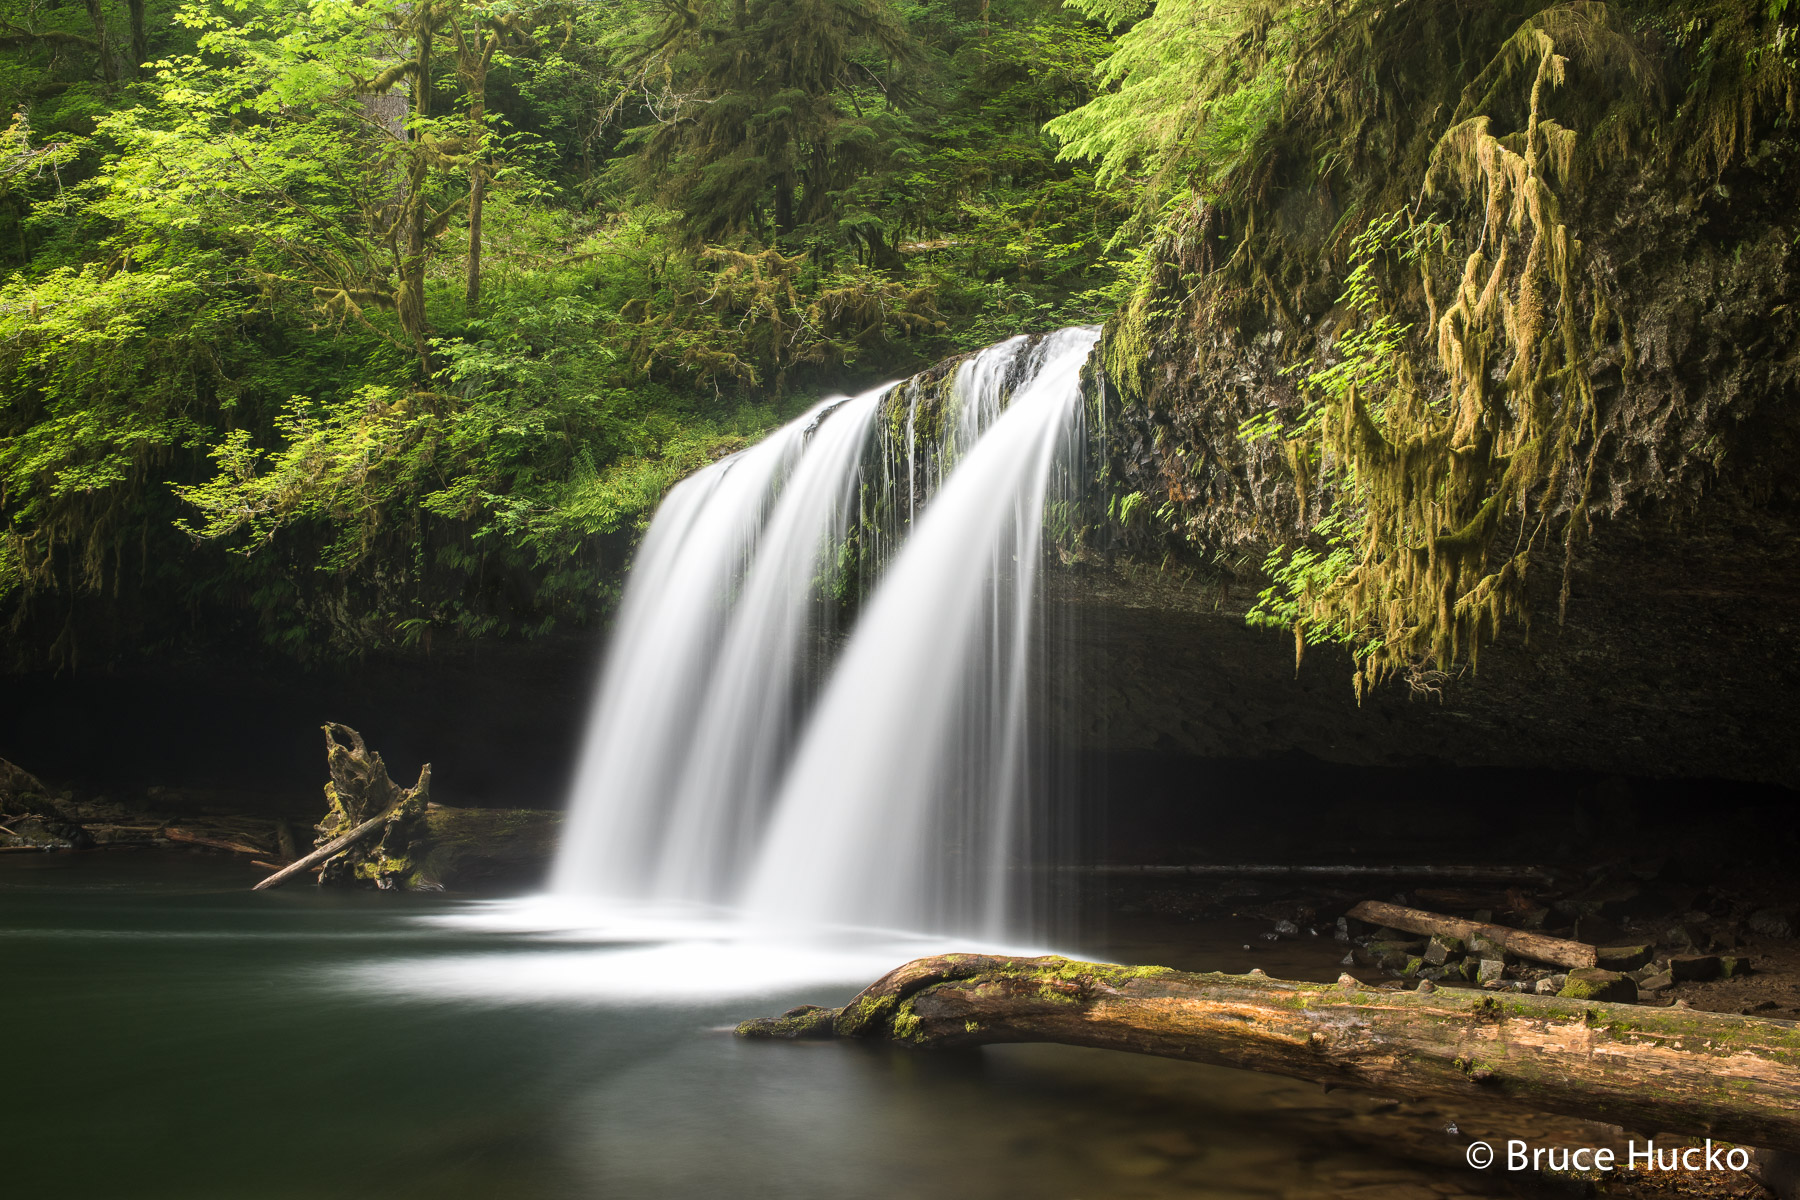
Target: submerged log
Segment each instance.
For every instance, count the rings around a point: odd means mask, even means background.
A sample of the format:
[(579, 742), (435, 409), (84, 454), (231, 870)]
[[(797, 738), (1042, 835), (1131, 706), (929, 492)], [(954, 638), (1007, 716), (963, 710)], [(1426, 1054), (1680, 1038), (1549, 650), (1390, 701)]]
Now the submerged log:
[(161, 835), (169, 841), (200, 846), (254, 856), (268, 854), (267, 849), (254, 846), (241, 841), (223, 838), (210, 837), (172, 826), (161, 828)]
[(883, 977), (840, 1010), (802, 1006), (779, 1017), (746, 1021), (736, 1031), (748, 1038), (861, 1038), (948, 1049), (999, 1043), (1044, 1042), (1114, 1049), (1248, 1069), (1379, 1092), (1567, 1115), (1615, 1124), (1634, 1131), (1718, 1138), (1777, 1150), (1800, 1151), (1800, 1024), (1694, 1011), (1459, 989), (1409, 992), (1373, 989), (1345, 975), (1334, 985), (1281, 981), (1262, 975), (1200, 974), (1042, 958), (947, 955), (913, 961)]
[(1348, 917), (1370, 924), (1427, 936), (1442, 935), (1468, 941), (1483, 939), (1496, 943), (1514, 955), (1571, 969), (1593, 967), (1600, 964), (1600, 952), (1595, 946), (1493, 924), (1471, 921), (1378, 901), (1363, 901), (1349, 911)]

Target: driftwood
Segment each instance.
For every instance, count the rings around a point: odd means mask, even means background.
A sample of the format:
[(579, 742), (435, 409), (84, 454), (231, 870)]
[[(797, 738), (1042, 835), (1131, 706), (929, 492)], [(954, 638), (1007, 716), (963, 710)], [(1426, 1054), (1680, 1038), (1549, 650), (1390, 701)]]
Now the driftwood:
[(1600, 966), (1601, 954), (1596, 946), (1489, 923), (1481, 923), (1377, 901), (1363, 901), (1350, 910), (1347, 916), (1370, 924), (1427, 936), (1442, 935), (1466, 941), (1484, 939), (1497, 944), (1516, 956), (1572, 969)]
[(366, 821), (360, 825), (319, 847), (310, 853), (257, 883), (252, 890), (263, 890), (281, 885), (295, 875), (323, 862), (333, 855), (351, 846), (374, 832), (386, 824), (389, 814), (384, 813)]
[(1800, 1150), (1800, 1024), (1695, 1011), (1457, 989), (1408, 992), (1373, 989), (1345, 975), (1334, 985), (1280, 981), (1262, 975), (1197, 974), (1042, 958), (946, 955), (909, 962), (881, 979), (839, 1010), (802, 1006), (780, 1017), (747, 1021), (736, 1032), (750, 1038), (865, 1038), (947, 1050), (995, 1043), (1044, 1042), (1114, 1049), (1243, 1068), (1383, 1093), (1561, 1114), (1616, 1124), (1633, 1131), (1709, 1137), (1778, 1150)]

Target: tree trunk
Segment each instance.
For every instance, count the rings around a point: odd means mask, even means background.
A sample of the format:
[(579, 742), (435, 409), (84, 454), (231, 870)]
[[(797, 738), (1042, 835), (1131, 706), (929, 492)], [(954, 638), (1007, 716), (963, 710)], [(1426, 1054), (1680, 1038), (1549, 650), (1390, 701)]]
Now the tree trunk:
[(149, 57), (146, 26), (146, 0), (128, 0), (130, 40), (132, 58), (131, 73), (138, 78), (146, 74), (145, 64)]
[(1642, 1132), (1711, 1137), (1779, 1150), (1800, 1149), (1800, 1024), (1693, 1011), (1458, 989), (1409, 992), (1372, 989), (1345, 975), (1334, 985), (1278, 981), (1262, 975), (1197, 974), (1042, 958), (948, 955), (914, 961), (892, 972), (837, 1010), (806, 1007), (738, 1026), (739, 1036), (755, 1038), (879, 1038), (923, 1048), (965, 1048), (993, 1043), (1046, 1042), (1132, 1051), (1396, 1094), (1577, 1116)]
[(468, 207), (468, 256), (465, 287), (465, 302), (468, 313), (474, 316), (479, 310), (481, 284), (482, 226), (486, 179), (484, 156), (486, 129), (485, 83), (492, 59), (500, 43), (499, 31), (490, 32), (477, 51), (468, 44), (458, 28), (460, 66), (469, 90), (469, 134), (470, 188)]
[[(470, 168), (471, 176), (468, 212), (468, 257), (465, 290), (465, 303), (470, 316), (478, 312), (480, 302), (481, 280), (482, 223), (486, 176), (478, 148)], [(471, 107), (471, 121), (478, 124), (483, 118), (483, 106), (478, 104)]]
[(85, 7), (94, 33), (104, 81), (110, 86), (117, 82), (117, 68), (110, 43), (106, 19), (99, 0), (85, 0)]
[[(396, 313), (402, 327), (413, 341), (424, 378), (428, 380), (434, 375), (434, 362), (429, 340), (429, 326), (425, 305), (425, 283), (429, 240), (427, 232), (430, 216), (427, 194), (429, 167), (425, 154), (416, 152), (410, 158), (405, 217), (405, 253), (399, 265), (400, 282), (396, 297)], [(414, 90), (413, 105), (419, 119), (429, 118), (430, 80), (433, 31), (428, 22), (420, 20), (416, 34), (417, 85)]]

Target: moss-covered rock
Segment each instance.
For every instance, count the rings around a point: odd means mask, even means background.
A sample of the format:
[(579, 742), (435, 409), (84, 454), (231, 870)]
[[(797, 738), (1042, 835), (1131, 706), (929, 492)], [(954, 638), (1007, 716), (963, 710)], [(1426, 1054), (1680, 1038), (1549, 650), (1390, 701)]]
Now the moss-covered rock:
[(1637, 1001), (1638, 991), (1636, 983), (1620, 973), (1599, 968), (1579, 968), (1569, 972), (1566, 980), (1558, 994), (1558, 998), (1630, 1003)]

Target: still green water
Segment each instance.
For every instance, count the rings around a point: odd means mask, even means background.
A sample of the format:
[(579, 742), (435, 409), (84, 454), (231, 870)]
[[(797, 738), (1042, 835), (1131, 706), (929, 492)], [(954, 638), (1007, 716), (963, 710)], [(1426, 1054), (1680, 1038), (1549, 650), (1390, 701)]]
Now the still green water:
[[(998, 1047), (965, 1055), (929, 1055), (861, 1045), (744, 1043), (724, 1031), (733, 1021), (803, 1002), (842, 1003), (854, 986), (799, 985), (746, 996), (589, 1001), (577, 989), (538, 989), (530, 983), (569, 958), (543, 958), (544, 941), (522, 934), (469, 932), (423, 922), (467, 909), (469, 900), (294, 889), (250, 895), (254, 869), (215, 858), (116, 855), (0, 856), (0, 999), (7, 1033), (0, 1122), (6, 1136), (5, 1195), (18, 1197), (353, 1198), (769, 1197), (796, 1200), (857, 1198), (1398, 1197), (1505, 1195), (1500, 1182), (1459, 1166), (1463, 1143), (1444, 1134), (1445, 1114), (1239, 1072), (1061, 1047)], [(523, 986), (485, 996), (435, 982), (439, 965), (472, 963)], [(604, 965), (607, 946), (554, 950)]]

